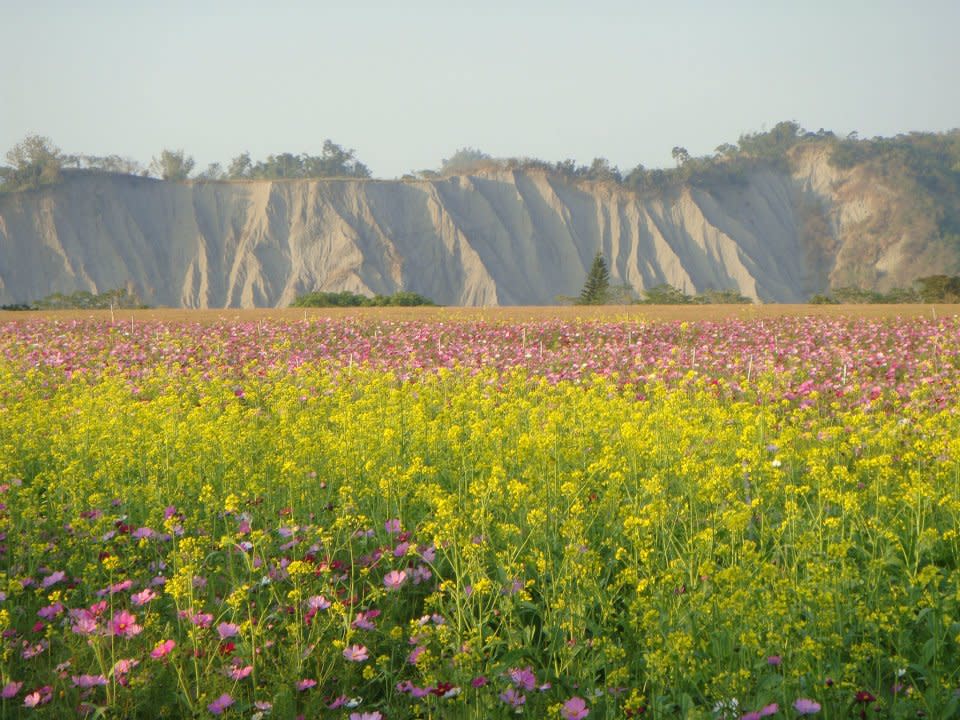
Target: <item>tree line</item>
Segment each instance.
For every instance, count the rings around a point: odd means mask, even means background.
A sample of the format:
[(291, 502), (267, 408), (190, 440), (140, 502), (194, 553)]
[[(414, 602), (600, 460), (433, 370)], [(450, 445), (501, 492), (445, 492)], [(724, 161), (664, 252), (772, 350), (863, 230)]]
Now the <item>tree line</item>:
[(5, 154), (7, 165), (0, 166), (0, 191), (10, 192), (35, 189), (61, 182), (65, 170), (83, 170), (133, 175), (179, 181), (191, 179), (212, 180), (300, 179), (336, 177), (367, 178), (371, 176), (369, 168), (356, 158), (355, 152), (326, 139), (319, 155), (284, 153), (269, 156), (262, 160), (253, 160), (247, 151), (232, 159), (225, 169), (218, 163), (212, 163), (204, 170), (194, 175), (196, 164), (194, 158), (181, 149), (162, 149), (146, 168), (134, 160), (116, 155), (102, 156), (63, 153), (48, 137), (31, 134)]

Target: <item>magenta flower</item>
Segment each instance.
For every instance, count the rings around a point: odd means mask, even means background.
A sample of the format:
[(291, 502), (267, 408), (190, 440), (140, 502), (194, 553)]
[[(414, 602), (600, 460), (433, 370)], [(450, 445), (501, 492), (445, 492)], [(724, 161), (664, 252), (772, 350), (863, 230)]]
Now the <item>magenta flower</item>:
[(176, 645), (175, 641), (171, 639), (158, 642), (149, 655), (155, 659), (160, 659), (168, 655), (173, 650)]
[(403, 585), (407, 578), (407, 575), (405, 571), (399, 571), (393, 570), (384, 577), (384, 584), (387, 590), (397, 590)]
[(343, 650), (343, 655), (346, 660), (353, 662), (362, 662), (368, 659), (368, 651), (365, 646), (356, 644), (348, 647)]
[(821, 709), (820, 704), (811, 699), (803, 698), (798, 698), (793, 704), (794, 709), (801, 715), (812, 715), (818, 713)]
[(4, 699), (10, 699), (16, 696), (19, 692), (24, 682), (18, 682), (14, 681), (6, 684), (0, 692), (0, 696)]
[(314, 687), (317, 685), (317, 681), (313, 679), (308, 678), (300, 680), (296, 684), (296, 688), (298, 692), (302, 692), (309, 689)]
[(561, 714), (564, 720), (582, 720), (589, 715), (589, 709), (584, 699), (577, 696), (573, 696), (564, 703), (561, 710)]
[(137, 635), (142, 631), (142, 627), (136, 624), (136, 617), (124, 609), (114, 614), (110, 624), (110, 634), (123, 637), (129, 639)]
[(221, 640), (224, 640), (237, 635), (240, 627), (236, 624), (223, 622), (223, 623), (218, 624), (217, 629), (218, 634)]
[(236, 701), (228, 694), (224, 693), (208, 705), (207, 707), (210, 712), (215, 715), (220, 715)]
[(779, 710), (779, 705), (776, 703), (772, 703), (763, 707), (759, 712), (759, 717), (768, 717), (776, 714)]
[(385, 522), (385, 529), (388, 533), (392, 534), (396, 534), (401, 532), (401, 521), (398, 519), (390, 519)]

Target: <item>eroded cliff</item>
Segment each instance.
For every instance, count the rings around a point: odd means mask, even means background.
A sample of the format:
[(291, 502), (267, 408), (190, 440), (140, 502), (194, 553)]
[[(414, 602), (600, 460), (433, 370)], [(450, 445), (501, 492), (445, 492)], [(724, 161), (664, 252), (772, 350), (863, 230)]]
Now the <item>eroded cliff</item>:
[(958, 261), (950, 248), (932, 245), (920, 220), (913, 232), (884, 233), (884, 219), (900, 202), (895, 192), (872, 181), (861, 169), (836, 170), (815, 147), (793, 156), (790, 172), (758, 168), (736, 183), (705, 187), (681, 186), (656, 195), (639, 195), (612, 183), (572, 183), (542, 171), (504, 171), (423, 181), (325, 180), (176, 183), (122, 175), (71, 173), (57, 186), (0, 197), (0, 304), (34, 300), (51, 293), (131, 287), (150, 305), (197, 307), (286, 306), (297, 294), (312, 290), (347, 290), (368, 294), (412, 290), (449, 305), (550, 304), (559, 295), (576, 295), (597, 249), (607, 258), (614, 283), (627, 283), (637, 291), (666, 282), (689, 293), (731, 288), (757, 300), (786, 302), (805, 301), (813, 292), (854, 282), (879, 287), (902, 284)]

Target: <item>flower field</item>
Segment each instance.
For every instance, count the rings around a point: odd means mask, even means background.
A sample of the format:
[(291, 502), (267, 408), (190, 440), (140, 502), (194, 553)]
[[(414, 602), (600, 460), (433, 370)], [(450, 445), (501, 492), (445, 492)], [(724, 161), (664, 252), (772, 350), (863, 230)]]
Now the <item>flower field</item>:
[(956, 318), (889, 320), (833, 317), (681, 322), (540, 321), (536, 322), (321, 320), (211, 324), (42, 320), (0, 324), (0, 713), (1, 717), (438, 719), (479, 718), (947, 718), (960, 712), (960, 324)]

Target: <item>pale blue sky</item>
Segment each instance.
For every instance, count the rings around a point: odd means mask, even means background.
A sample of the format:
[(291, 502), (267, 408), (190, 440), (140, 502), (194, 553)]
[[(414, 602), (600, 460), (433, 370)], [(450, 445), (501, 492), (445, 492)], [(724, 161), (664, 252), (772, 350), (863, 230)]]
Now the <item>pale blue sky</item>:
[(319, 153), (325, 137), (354, 150), (378, 177), (395, 177), (412, 170), (434, 167), (460, 147), (472, 145), (496, 156), (531, 156), (551, 160), (574, 158), (584, 164), (601, 155), (622, 168), (670, 166), (672, 146), (683, 145), (695, 156), (789, 118), (812, 130), (857, 131), (864, 137), (960, 127), (959, 0), (797, 0), (681, 1), (573, 0), (333, 2), (263, 2), (180, 0), (150, 4), (125, 0), (58, 1), (54, 0), (0, 0), (0, 155), (30, 132), (48, 136), (65, 152), (126, 155), (146, 163), (164, 147), (185, 149), (201, 167), (248, 150), (255, 159), (281, 151)]

